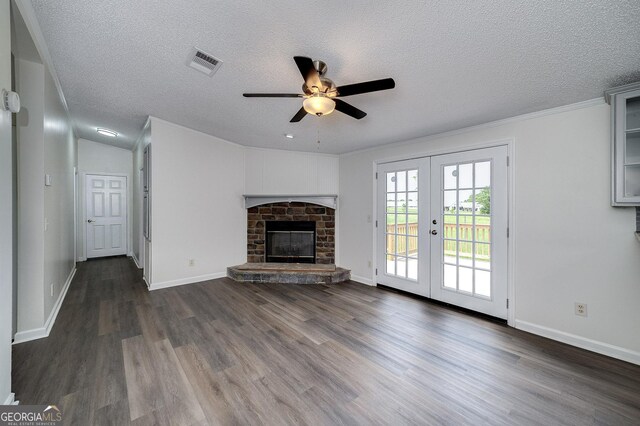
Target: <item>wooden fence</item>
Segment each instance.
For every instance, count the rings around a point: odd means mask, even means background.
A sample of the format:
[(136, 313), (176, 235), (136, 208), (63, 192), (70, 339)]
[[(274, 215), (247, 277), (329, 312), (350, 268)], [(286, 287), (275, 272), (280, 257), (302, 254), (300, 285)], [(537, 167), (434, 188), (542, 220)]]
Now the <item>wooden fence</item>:
[[(448, 252), (457, 252), (471, 254), (473, 249), (471, 241), (486, 243), (490, 243), (490, 225), (475, 225), (475, 237), (474, 239), (474, 228), (472, 224), (460, 224), (459, 227), (455, 224), (444, 224), (444, 238), (454, 240), (467, 240), (468, 242), (460, 241), (456, 250), (456, 241), (445, 241), (445, 245), (444, 250)], [(407, 244), (408, 246), (408, 255), (416, 254), (418, 250), (418, 223), (410, 223), (406, 224), (387, 224), (387, 253), (407, 253)], [(489, 256), (489, 245), (476, 245), (476, 255), (483, 256)], [(459, 235), (457, 235), (457, 229), (459, 229)]]

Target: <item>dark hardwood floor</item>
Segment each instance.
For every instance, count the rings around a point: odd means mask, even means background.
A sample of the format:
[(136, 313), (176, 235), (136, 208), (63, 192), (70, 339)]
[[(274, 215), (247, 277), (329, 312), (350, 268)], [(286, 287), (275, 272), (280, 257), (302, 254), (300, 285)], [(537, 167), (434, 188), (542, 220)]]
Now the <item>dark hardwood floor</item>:
[(59, 404), (67, 424), (159, 425), (224, 424), (503, 424), (573, 424), (640, 424), (640, 367), (528, 334), (401, 294), (353, 283), (331, 286), (311, 285), (241, 284), (225, 279), (148, 292), (132, 261), (123, 257), (81, 262), (49, 338), (13, 346), (13, 389), (22, 404)]

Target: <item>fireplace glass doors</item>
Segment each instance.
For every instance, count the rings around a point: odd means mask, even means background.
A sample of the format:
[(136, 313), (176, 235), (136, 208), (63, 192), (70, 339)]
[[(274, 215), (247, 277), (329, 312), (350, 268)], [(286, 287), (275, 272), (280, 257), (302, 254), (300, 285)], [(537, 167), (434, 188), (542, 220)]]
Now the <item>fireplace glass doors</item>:
[(315, 263), (316, 232), (315, 228), (316, 224), (312, 221), (265, 221), (266, 246), (265, 261), (270, 262), (305, 263)]

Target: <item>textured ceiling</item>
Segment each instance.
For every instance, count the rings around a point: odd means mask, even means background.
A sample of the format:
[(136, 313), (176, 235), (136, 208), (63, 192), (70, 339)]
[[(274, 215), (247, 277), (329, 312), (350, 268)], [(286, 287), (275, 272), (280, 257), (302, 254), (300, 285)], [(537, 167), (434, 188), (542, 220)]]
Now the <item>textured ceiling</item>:
[[(244, 145), (308, 151), (317, 151), (316, 136), (319, 131), (321, 152), (339, 153), (404, 140), (599, 97), (606, 88), (640, 79), (640, 1), (551, 0), (511, 1), (399, 1), (377, 2), (353, 1), (218, 1), (45, 0), (32, 2), (80, 137), (131, 147), (149, 114)], [(396, 90), (354, 96), (344, 99), (368, 113), (360, 122), (338, 112), (322, 118), (308, 116), (296, 125), (288, 122), (301, 106), (301, 99), (243, 99), (242, 92), (300, 92), (301, 77), (292, 58), (296, 54), (324, 60), (329, 66), (328, 76), (339, 85), (387, 77), (396, 79)], [(225, 61), (212, 79), (184, 65), (193, 45)], [(111, 128), (122, 134), (116, 142), (99, 138), (94, 129), (98, 126)], [(286, 132), (296, 135), (292, 141), (283, 137)]]

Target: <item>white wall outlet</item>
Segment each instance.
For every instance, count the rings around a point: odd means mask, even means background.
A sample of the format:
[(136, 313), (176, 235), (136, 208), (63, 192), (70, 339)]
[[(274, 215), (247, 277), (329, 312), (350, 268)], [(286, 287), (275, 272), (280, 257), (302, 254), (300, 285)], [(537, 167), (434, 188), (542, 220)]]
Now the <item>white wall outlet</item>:
[(195, 259), (189, 259), (188, 264), (188, 266), (192, 267), (195, 266)]
[(583, 303), (575, 302), (575, 314), (579, 316), (583, 316), (586, 317), (587, 315), (587, 304)]
[(54, 283), (51, 283), (50, 286), (50, 296), (53, 297), (54, 295)]
[(50, 174), (46, 174), (45, 177), (45, 186), (51, 186), (52, 184), (52, 178)]

